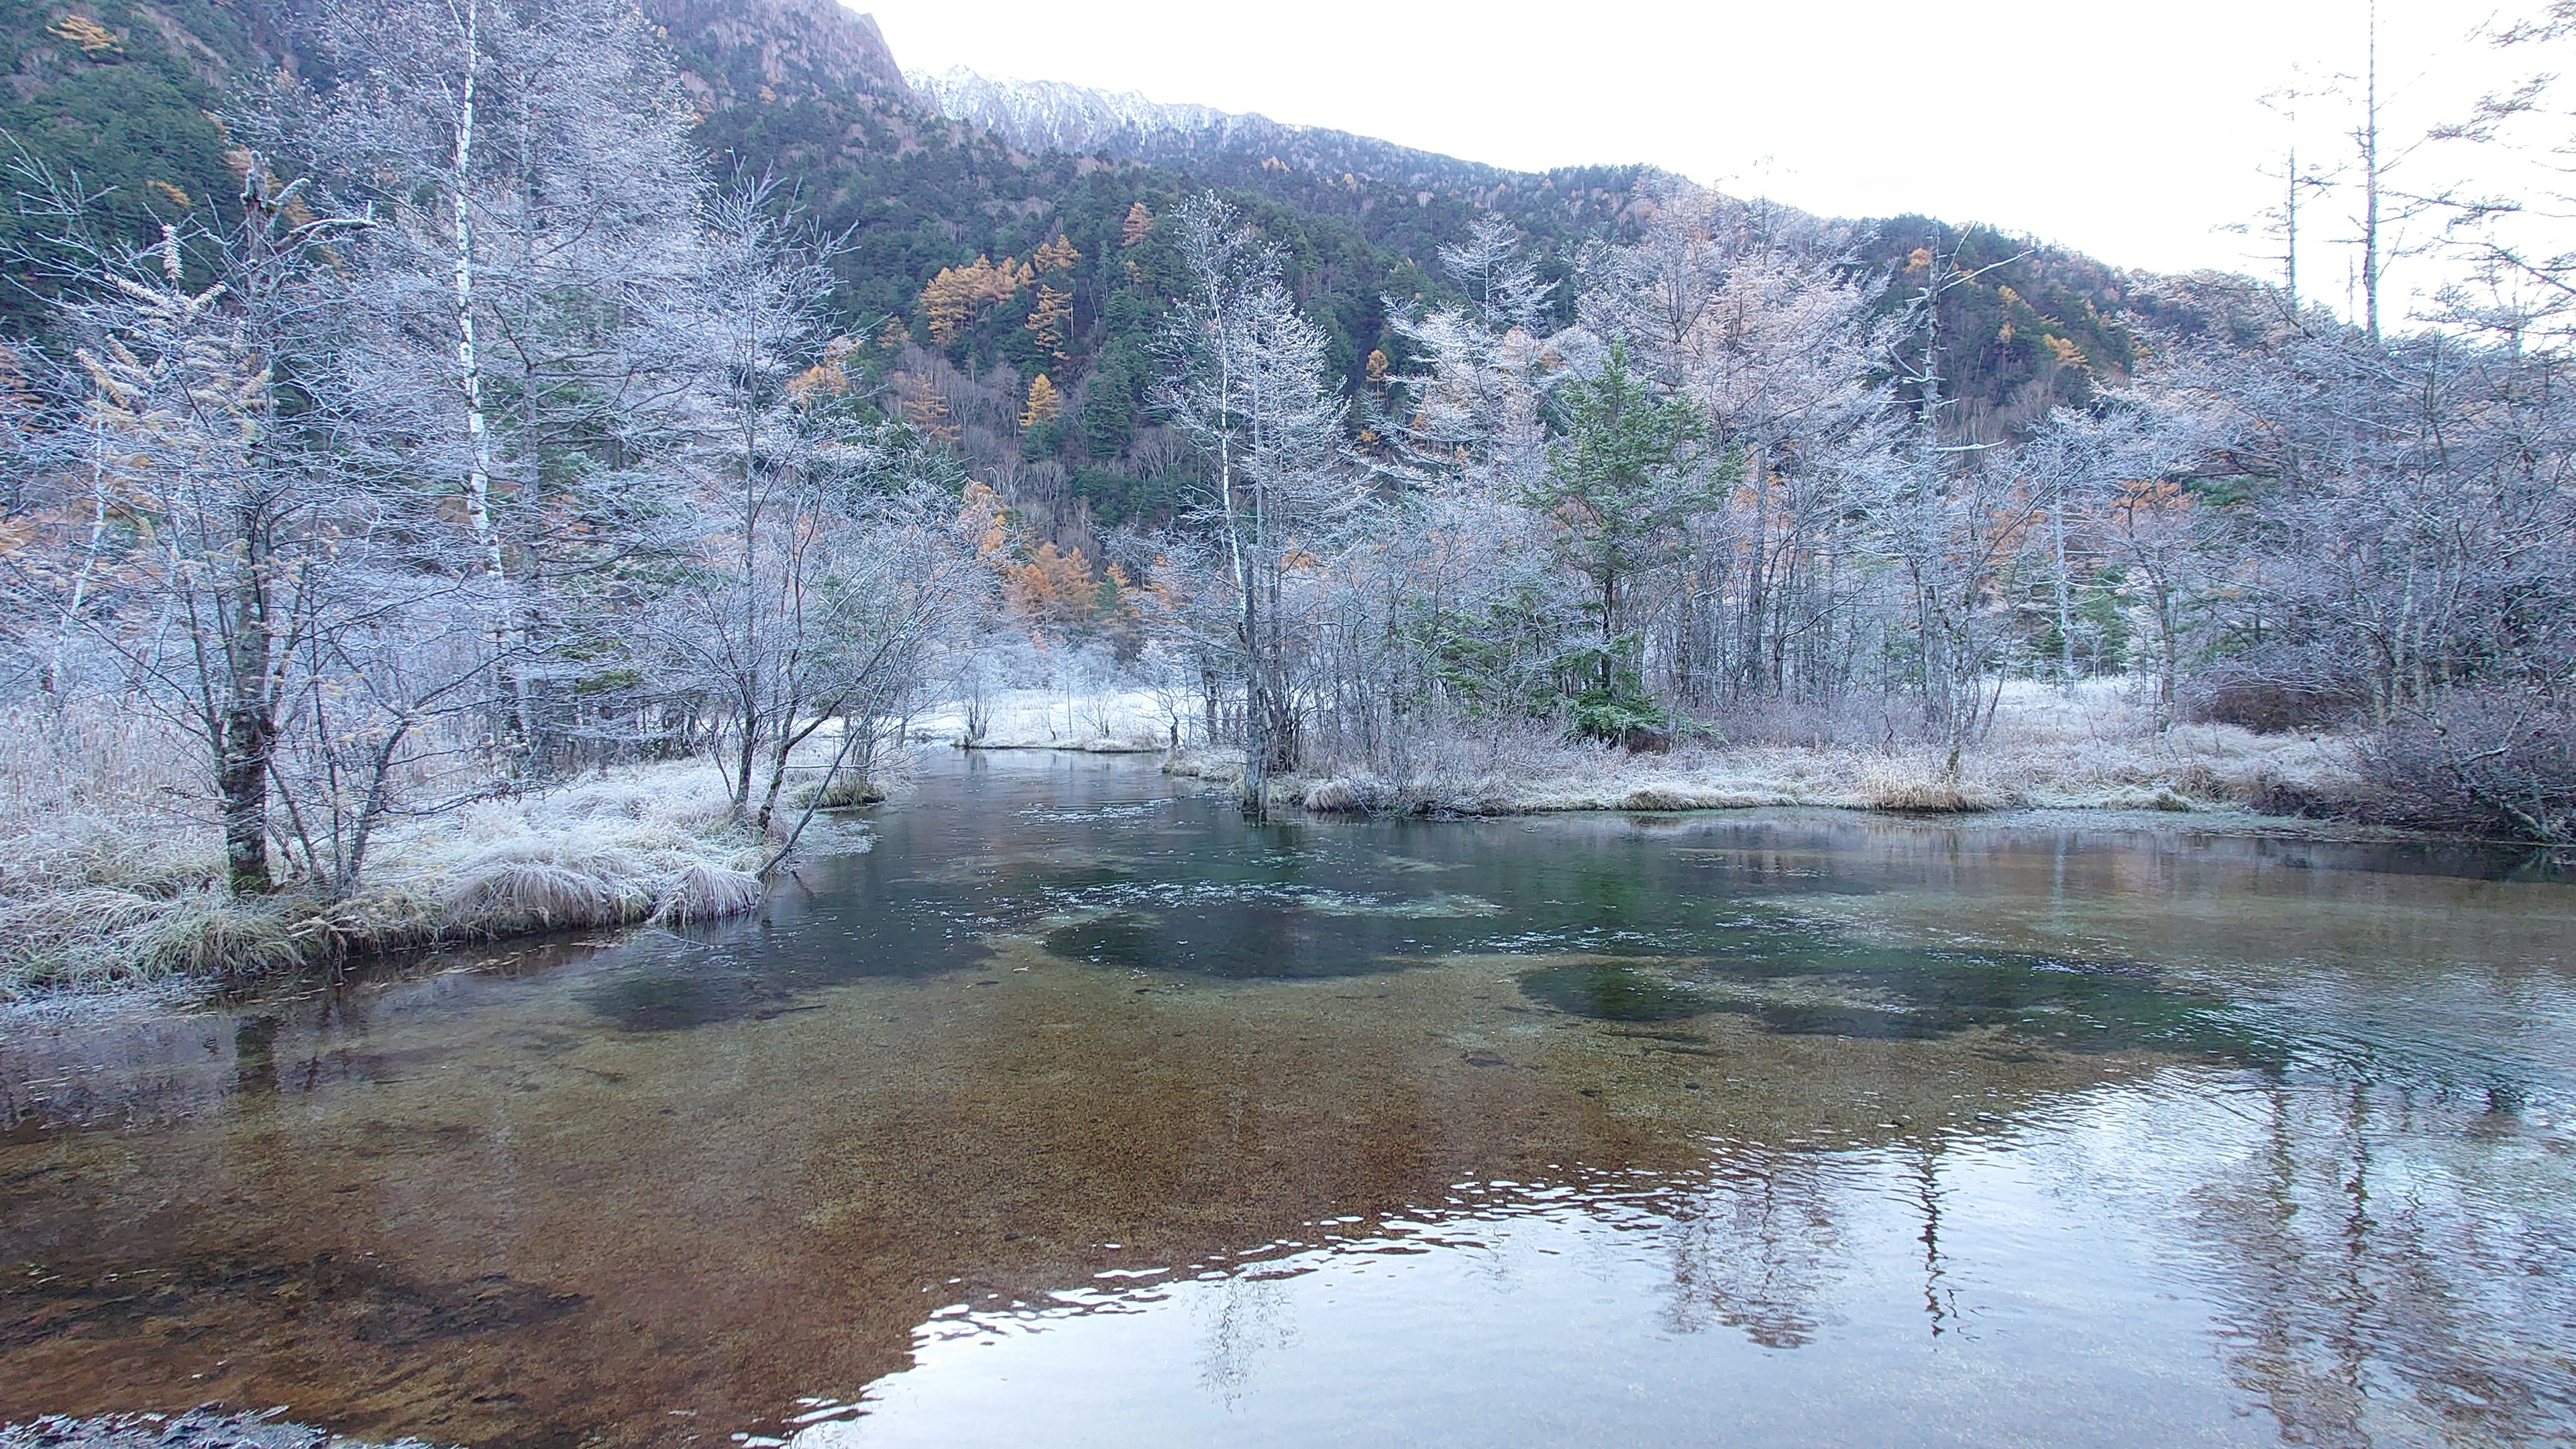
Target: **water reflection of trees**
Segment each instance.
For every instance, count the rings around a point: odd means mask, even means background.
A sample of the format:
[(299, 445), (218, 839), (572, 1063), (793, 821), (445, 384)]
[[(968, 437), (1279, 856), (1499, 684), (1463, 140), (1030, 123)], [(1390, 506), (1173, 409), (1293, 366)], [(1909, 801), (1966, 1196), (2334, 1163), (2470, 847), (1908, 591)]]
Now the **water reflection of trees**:
[(2576, 1247), (2512, 1159), (2549, 1150), (2536, 1141), (2512, 1142), (2530, 1131), (2504, 1102), (2466, 1113), (2436, 1089), (2311, 1081), (2274, 1083), (2263, 1094), (2260, 1142), (2197, 1192), (2190, 1227), (2206, 1246), (2223, 1354), (2233, 1380), (2273, 1415), (2285, 1440), (2330, 1447), (2404, 1441), (2514, 1445), (2564, 1443), (2576, 1414), (2576, 1360), (2571, 1360), (2568, 1325), (2576, 1322)]
[(1813, 1343), (1830, 1321), (1825, 1304), (1858, 1259), (1844, 1223), (1856, 1193), (1893, 1188), (1914, 1220), (1926, 1330), (1934, 1338), (1958, 1330), (1961, 1312), (1943, 1249), (1943, 1216), (1948, 1200), (1941, 1172), (1955, 1141), (1935, 1132), (1859, 1157), (1804, 1148), (1730, 1144), (1688, 1182), (1652, 1195), (1657, 1230), (1670, 1263), (1664, 1324), (1675, 1333), (1733, 1329), (1764, 1348), (1791, 1349)]
[(1200, 1385), (1231, 1406), (1247, 1391), (1261, 1355), (1288, 1347), (1296, 1339), (1285, 1286), (1278, 1275), (1254, 1270), (1230, 1275), (1196, 1306), (1204, 1319), (1204, 1334), (1198, 1366)]
[(1660, 1194), (1671, 1277), (1664, 1321), (1673, 1332), (1738, 1329), (1754, 1342), (1769, 1348), (1797, 1348), (1813, 1341), (1821, 1327), (1821, 1300), (1840, 1270), (1844, 1244), (1832, 1200), (1839, 1189), (1832, 1160), (1818, 1155), (1750, 1152), (1721, 1159), (1692, 1190)]

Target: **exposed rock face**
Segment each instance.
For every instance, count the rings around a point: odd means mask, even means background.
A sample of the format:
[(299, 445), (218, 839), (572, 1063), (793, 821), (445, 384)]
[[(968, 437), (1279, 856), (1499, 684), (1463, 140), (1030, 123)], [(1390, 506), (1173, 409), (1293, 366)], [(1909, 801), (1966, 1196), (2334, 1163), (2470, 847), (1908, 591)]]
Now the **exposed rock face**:
[(1106, 153), (1124, 159), (1207, 141), (1258, 144), (1276, 140), (1291, 129), (1257, 115), (1235, 115), (1199, 105), (1159, 103), (1133, 92), (1113, 93), (1061, 82), (994, 80), (959, 66), (939, 74), (914, 73), (908, 77), (914, 91), (948, 118), (980, 124), (1023, 152)]
[(848, 10), (834, 0), (644, 0), (644, 13), (664, 28), (684, 54), (693, 50), (717, 57), (723, 80), (752, 91), (769, 87), (768, 101), (792, 87), (810, 87), (829, 93), (864, 93), (908, 109), (926, 109), (899, 69), (872, 16)]

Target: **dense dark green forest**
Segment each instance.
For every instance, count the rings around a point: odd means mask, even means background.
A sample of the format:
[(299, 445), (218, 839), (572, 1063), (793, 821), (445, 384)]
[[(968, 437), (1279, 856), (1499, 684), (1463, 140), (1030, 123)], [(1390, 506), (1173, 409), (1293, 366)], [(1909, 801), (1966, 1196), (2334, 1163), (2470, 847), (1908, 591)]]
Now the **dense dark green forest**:
[[(0, 124), (12, 162), (45, 164), (101, 196), (101, 213), (138, 234), (148, 234), (164, 218), (220, 201), (239, 185), (218, 117), (237, 78), (254, 73), (263, 58), (248, 21), (234, 9), (205, 0), (105, 0), (74, 6), (12, 4), (0, 18)], [(23, 335), (35, 327), (41, 279), (20, 275), (0, 298), (0, 326)], [(0, 241), (13, 252), (42, 225), (14, 206), (0, 207)]]

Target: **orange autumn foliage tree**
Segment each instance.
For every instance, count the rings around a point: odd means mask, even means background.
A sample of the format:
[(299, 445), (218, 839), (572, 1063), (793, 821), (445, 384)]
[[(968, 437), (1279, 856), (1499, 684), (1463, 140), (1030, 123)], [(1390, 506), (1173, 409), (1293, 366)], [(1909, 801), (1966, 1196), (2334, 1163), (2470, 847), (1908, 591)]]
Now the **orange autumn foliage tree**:
[(1135, 636), (1141, 627), (1140, 594), (1127, 574), (1115, 563), (1097, 575), (1082, 549), (1062, 550), (1052, 542), (1043, 543), (1024, 561), (1001, 565), (1006, 598), (1014, 614), (1034, 630), (1055, 629), (1107, 632), (1113, 636)]
[(1121, 233), (1121, 247), (1132, 247), (1141, 242), (1150, 231), (1156, 218), (1140, 199), (1133, 203), (1122, 224)]
[(1069, 359), (1064, 342), (1071, 315), (1071, 294), (1046, 284), (1039, 284), (1035, 304), (1025, 325), (1031, 333), (1039, 350), (1061, 362)]
[(899, 371), (894, 376), (896, 406), (906, 422), (923, 438), (949, 444), (956, 444), (962, 436), (962, 428), (953, 420), (946, 400), (928, 379), (909, 371)]
[(942, 268), (920, 293), (919, 303), (935, 343), (947, 346), (984, 310), (1010, 298), (1035, 279), (1035, 273), (1029, 264), (1007, 256), (998, 266), (980, 254), (970, 266)]
[(860, 344), (848, 337), (836, 337), (827, 345), (819, 362), (790, 379), (787, 388), (790, 398), (801, 404), (808, 404), (820, 397), (845, 397), (851, 391), (851, 383), (845, 368), (846, 361), (857, 351)]
[(1060, 235), (1052, 240), (1039, 246), (1031, 255), (1036, 271), (1046, 273), (1068, 270), (1081, 259), (1082, 255), (1069, 238)]
[(70, 14), (47, 26), (48, 33), (77, 45), (87, 56), (94, 58), (121, 55), (121, 45), (114, 34), (96, 21), (77, 14)]
[(1033, 625), (1073, 625), (1089, 622), (1094, 612), (1099, 587), (1090, 562), (1080, 548), (1062, 552), (1053, 542), (1041, 543), (1026, 561), (1006, 569), (1005, 593), (1015, 613)]
[(962, 527), (976, 538), (977, 559), (982, 563), (1009, 577), (1012, 566), (1008, 558), (1009, 533), (1008, 528), (1009, 511), (995, 490), (981, 481), (971, 481), (962, 492), (959, 520)]

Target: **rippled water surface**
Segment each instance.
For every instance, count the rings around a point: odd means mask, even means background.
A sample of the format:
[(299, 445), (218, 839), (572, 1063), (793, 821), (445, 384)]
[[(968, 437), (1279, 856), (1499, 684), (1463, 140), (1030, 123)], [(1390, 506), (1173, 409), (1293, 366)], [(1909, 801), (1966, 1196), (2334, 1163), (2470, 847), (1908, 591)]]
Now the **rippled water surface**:
[(932, 755), (917, 794), (873, 812), (874, 850), (818, 858), (755, 919), (694, 932), (465, 951), (335, 990), (308, 986), (204, 1013), (0, 1018), (0, 1411), (276, 1406), (350, 1432), (479, 1445), (1278, 1444), (2566, 1444), (2576, 1421), (2576, 889), (2482, 852), (2201, 837), (2180, 828), (1917, 823), (1819, 812), (1247, 826), (1134, 761)]

